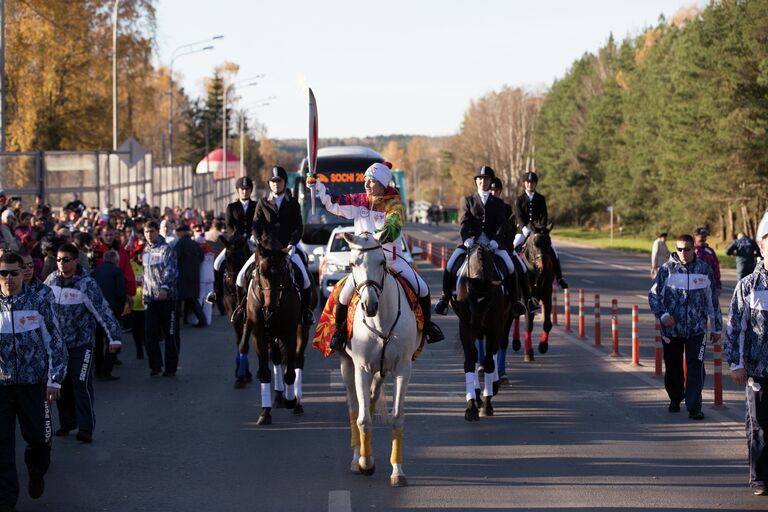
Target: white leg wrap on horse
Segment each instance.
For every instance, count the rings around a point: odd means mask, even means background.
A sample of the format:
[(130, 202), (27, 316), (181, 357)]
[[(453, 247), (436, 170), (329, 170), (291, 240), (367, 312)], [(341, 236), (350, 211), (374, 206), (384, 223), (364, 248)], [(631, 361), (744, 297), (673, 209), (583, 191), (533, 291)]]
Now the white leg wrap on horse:
[(251, 264), (255, 263), (255, 252), (248, 259), (239, 271), (236, 279), (236, 283), (238, 287), (244, 288), (246, 284), (246, 270)]
[(261, 383), (261, 398), (262, 408), (272, 408), (272, 401), (271, 388), (270, 383)]
[(283, 365), (274, 365), (273, 368), (274, 385), (275, 391), (285, 391), (285, 385), (283, 371)]
[(465, 373), (466, 391), (466, 400), (471, 400), (476, 398), (475, 391), (475, 381), (477, 380), (476, 373), (472, 372)]
[(494, 365), (493, 380), (494, 382), (499, 380), (498, 369), (498, 355), (499, 357), (498, 351), (493, 357), (494, 361)]
[(295, 384), (289, 384), (291, 385), (286, 385), (285, 390), (285, 398), (288, 400), (292, 400), (296, 397), (295, 388)]
[(302, 394), (302, 377), (303, 369), (296, 369), (295, 372), (296, 373), (295, 386), (296, 398), (301, 402)]
[(486, 372), (484, 375), (484, 386), (483, 397), (489, 397), (493, 395), (493, 385), (494, 377), (493, 373)]
[(222, 249), (215, 259), (214, 262), (214, 270), (219, 271), (221, 267), (221, 266), (224, 262), (225, 261), (226, 249)]
[(406, 476), (402, 469), (402, 464), (394, 463), (396, 464), (392, 464), (393, 470), (391, 476), (393, 477), (402, 476)]
[(480, 364), (476, 362), (475, 366), (474, 379), (474, 389), (481, 389), (481, 388), (479, 380), (479, 368)]

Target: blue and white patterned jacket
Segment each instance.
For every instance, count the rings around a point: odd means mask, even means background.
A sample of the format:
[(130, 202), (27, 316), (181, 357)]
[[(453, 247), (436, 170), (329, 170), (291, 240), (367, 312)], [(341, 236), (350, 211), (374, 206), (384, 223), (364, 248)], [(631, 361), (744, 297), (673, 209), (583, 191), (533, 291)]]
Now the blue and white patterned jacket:
[(662, 335), (669, 337), (689, 337), (706, 333), (708, 319), (711, 324), (712, 333), (722, 332), (722, 316), (715, 288), (711, 267), (705, 262), (697, 258), (687, 266), (680, 262), (677, 254), (672, 254), (668, 262), (660, 267), (648, 297), (650, 307), (656, 317), (661, 320), (669, 314), (675, 320), (675, 324), (671, 329), (662, 325)]
[(52, 290), (53, 309), (58, 321), (62, 335), (67, 347), (71, 349), (83, 346), (94, 346), (97, 323), (105, 330), (110, 346), (120, 346), (122, 330), (118, 322), (94, 279), (84, 273), (83, 269), (79, 267), (72, 279), (64, 279), (58, 270), (53, 272), (46, 278), (45, 283)]
[(142, 292), (145, 305), (159, 299), (159, 292), (164, 289), (168, 292), (167, 300), (176, 300), (177, 294), (178, 265), (176, 253), (172, 247), (168, 245), (163, 237), (159, 236), (154, 245), (146, 245), (142, 255), (143, 275)]
[(749, 376), (768, 377), (768, 273), (762, 264), (737, 283), (730, 305), (729, 314), (729, 326), (726, 333), (725, 351), (727, 360), (732, 369), (745, 368)]
[(49, 387), (60, 387), (65, 376), (68, 356), (64, 346), (59, 327), (50, 302), (26, 286), (18, 295), (7, 297), (0, 293), (0, 385), (30, 385), (48, 382)]

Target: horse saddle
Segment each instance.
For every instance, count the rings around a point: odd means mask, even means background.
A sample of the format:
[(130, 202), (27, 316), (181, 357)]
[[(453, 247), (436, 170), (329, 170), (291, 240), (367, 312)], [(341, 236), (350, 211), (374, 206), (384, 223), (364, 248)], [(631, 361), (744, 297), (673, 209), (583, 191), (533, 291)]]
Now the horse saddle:
[[(494, 254), (493, 256), (494, 266), (498, 276), (503, 283), (510, 274), (505, 262), (500, 256)], [(465, 253), (458, 256), (453, 266), (450, 270), (451, 273), (458, 278), (460, 278), (466, 262), (468, 253)]]

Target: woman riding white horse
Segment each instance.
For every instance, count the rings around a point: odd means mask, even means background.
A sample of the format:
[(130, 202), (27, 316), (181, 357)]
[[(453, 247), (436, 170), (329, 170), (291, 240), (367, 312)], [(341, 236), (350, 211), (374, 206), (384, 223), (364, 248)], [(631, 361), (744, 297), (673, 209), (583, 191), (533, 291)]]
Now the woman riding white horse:
[[(392, 179), (391, 163), (373, 163), (365, 172), (365, 194), (349, 194), (337, 197), (331, 196), (321, 181), (315, 181), (318, 196), (327, 211), (335, 215), (354, 220), (355, 234), (369, 233), (384, 234), (379, 236), (385, 253), (387, 267), (393, 270), (407, 280), (417, 294), (424, 317), (424, 328), (429, 344), (441, 341), (444, 337), (439, 327), (431, 322), (430, 313), (430, 293), (427, 284), (407, 262), (400, 253), (399, 247), (402, 247), (401, 233), (404, 219), (404, 211), (399, 191), (389, 185)], [(355, 290), (354, 280), (348, 278), (341, 292), (335, 314), (336, 329), (329, 346), (338, 352), (343, 350), (347, 340), (346, 322), (349, 303)]]

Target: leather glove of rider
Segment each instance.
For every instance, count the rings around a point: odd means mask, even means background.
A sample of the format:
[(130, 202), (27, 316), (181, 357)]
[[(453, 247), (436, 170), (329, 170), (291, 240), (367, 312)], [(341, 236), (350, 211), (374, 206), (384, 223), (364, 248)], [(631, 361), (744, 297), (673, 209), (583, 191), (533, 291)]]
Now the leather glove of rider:
[(563, 289), (567, 289), (568, 287), (568, 285), (564, 278), (560, 278), (558, 281), (558, 283), (562, 290)]
[(495, 252), (498, 248), (499, 247), (498, 243), (494, 240), (491, 240), (488, 245), (491, 251)]

